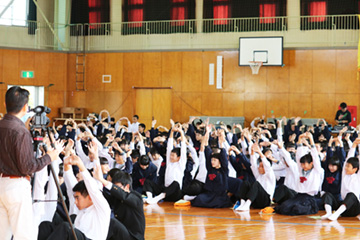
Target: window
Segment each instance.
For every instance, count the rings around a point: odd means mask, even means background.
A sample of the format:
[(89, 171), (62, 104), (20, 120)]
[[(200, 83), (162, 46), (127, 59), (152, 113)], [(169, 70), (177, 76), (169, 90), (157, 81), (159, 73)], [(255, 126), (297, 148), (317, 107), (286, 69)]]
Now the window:
[[(231, 17), (231, 8), (230, 1), (228, 0), (213, 0), (213, 18), (216, 19), (226, 19)], [(224, 25), (228, 23), (228, 21), (226, 20), (214, 20), (214, 25)]]
[(134, 23), (129, 26), (131, 27), (141, 27), (142, 25), (142, 23), (141, 22), (144, 21), (144, 1), (146, 0), (127, 0), (128, 2), (127, 20), (130, 22), (138, 22), (140, 23)]
[(274, 3), (264, 3), (259, 5), (259, 11), (260, 23), (275, 23), (276, 18), (270, 18), (277, 16), (276, 9), (276, 4)]
[[(186, 0), (171, 0), (171, 7), (170, 20), (181, 20), (188, 19), (188, 15), (187, 6)], [(176, 22), (172, 22), (171, 25), (174, 26), (183, 26), (185, 23), (185, 21), (178, 21)]]
[[(89, 10), (89, 23), (92, 24), (96, 23), (100, 23), (102, 22), (101, 15), (101, 10), (100, 12), (101, 6), (101, 0), (88, 0)], [(90, 25), (90, 28), (93, 29), (94, 29), (98, 27), (95, 25)]]
[(27, 16), (28, 0), (1, 0), (0, 3), (0, 14), (2, 14), (0, 17), (0, 25), (10, 25), (25, 26), (26, 24)]
[[(311, 17), (309, 20), (309, 22), (323, 22), (326, 20), (327, 10), (327, 3), (324, 1), (313, 1), (315, 2), (310, 2), (308, 6), (309, 7), (308, 11), (310, 16), (317, 16), (315, 17)], [(323, 16), (325, 17), (320, 17)]]

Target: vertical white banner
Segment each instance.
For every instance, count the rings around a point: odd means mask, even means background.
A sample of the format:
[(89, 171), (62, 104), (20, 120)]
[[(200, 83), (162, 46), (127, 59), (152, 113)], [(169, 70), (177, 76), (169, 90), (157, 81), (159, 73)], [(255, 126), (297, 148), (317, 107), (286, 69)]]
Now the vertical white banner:
[(223, 68), (223, 56), (217, 56), (217, 70), (216, 77), (217, 75), (216, 82), (217, 80), (216, 84), (216, 88), (218, 89), (222, 89), (222, 84)]
[(209, 85), (214, 85), (214, 77), (215, 71), (214, 67), (215, 67), (213, 63), (212, 63), (210, 64), (209, 65)]

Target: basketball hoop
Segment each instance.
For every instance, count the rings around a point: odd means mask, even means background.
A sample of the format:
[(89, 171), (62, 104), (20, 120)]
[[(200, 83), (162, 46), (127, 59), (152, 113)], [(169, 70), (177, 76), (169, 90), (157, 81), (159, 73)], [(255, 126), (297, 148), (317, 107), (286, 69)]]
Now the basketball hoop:
[(249, 66), (251, 67), (252, 73), (253, 74), (258, 74), (259, 70), (263, 63), (264, 62), (258, 61), (249, 61)]

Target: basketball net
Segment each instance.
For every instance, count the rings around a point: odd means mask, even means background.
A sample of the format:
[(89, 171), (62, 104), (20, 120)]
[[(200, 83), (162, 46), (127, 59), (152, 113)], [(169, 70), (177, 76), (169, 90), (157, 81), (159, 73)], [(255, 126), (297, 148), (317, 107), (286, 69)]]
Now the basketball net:
[(258, 61), (249, 61), (249, 66), (251, 67), (252, 73), (253, 74), (258, 74), (259, 70), (263, 63)]

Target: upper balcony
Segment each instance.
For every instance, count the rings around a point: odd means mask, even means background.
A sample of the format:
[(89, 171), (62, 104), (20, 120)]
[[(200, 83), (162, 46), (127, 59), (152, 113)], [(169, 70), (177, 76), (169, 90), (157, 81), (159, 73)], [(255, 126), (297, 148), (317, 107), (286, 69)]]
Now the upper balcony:
[(238, 49), (239, 37), (245, 37), (284, 36), (284, 48), (357, 48), (359, 40), (359, 20), (357, 15), (329, 15), (324, 16), (277, 17), (265, 18), (242, 18), (164, 21), (156, 21), (86, 24), (65, 25), (57, 24), (47, 24), (43, 22), (34, 22), (28, 21), (25, 26), (1, 25), (0, 46), (7, 47), (54, 50), (67, 51), (77, 51), (84, 50), (83, 45), (86, 51), (129, 51), (166, 50), (233, 49)]

